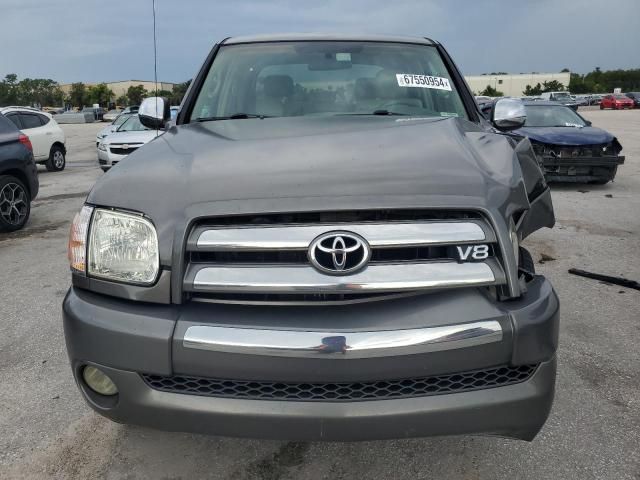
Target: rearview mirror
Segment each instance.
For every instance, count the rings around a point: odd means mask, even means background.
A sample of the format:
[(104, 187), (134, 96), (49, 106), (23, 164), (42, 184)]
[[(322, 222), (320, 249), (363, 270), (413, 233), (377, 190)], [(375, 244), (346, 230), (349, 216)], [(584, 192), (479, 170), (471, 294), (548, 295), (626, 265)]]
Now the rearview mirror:
[(507, 131), (517, 129), (524, 126), (526, 119), (526, 113), (524, 105), (520, 99), (510, 98), (504, 98), (496, 101), (492, 111), (491, 121), (496, 128), (502, 131)]
[(164, 128), (165, 124), (170, 118), (170, 111), (168, 99), (164, 97), (150, 97), (144, 99), (141, 104), (138, 111), (140, 122), (146, 127), (152, 129), (159, 129)]

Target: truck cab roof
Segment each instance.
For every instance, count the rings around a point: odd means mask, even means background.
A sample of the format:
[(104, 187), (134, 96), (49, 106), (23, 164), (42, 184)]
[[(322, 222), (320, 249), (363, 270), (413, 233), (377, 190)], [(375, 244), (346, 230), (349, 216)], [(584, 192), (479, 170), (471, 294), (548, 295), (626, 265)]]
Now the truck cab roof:
[(371, 42), (404, 43), (431, 45), (437, 45), (435, 41), (425, 37), (361, 34), (330, 34), (308, 33), (287, 33), (285, 34), (267, 34), (231, 37), (224, 40), (220, 43), (224, 45), (251, 43), (276, 42), (303, 41), (348, 41)]

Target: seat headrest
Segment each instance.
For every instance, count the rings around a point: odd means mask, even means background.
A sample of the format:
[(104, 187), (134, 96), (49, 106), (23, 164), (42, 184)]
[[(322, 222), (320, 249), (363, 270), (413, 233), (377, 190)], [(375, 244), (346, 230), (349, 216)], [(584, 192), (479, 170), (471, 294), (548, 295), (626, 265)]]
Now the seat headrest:
[(354, 97), (359, 100), (368, 99), (372, 99), (376, 97), (376, 92), (375, 85), (373, 79), (367, 78), (358, 78), (355, 83), (354, 92)]
[(400, 87), (398, 84), (395, 72), (388, 70), (382, 70), (376, 75), (375, 84), (378, 98), (389, 99), (405, 98), (409, 96), (408, 88)]
[(293, 81), (291, 77), (287, 75), (271, 75), (264, 78), (264, 91), (266, 96), (280, 98), (290, 96), (293, 92)]

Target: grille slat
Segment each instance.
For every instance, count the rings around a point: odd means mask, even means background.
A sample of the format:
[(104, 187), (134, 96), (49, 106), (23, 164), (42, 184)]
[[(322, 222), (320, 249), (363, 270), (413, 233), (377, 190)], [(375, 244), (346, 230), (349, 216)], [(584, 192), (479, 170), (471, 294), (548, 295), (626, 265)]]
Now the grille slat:
[(510, 385), (525, 381), (531, 377), (537, 368), (536, 364), (522, 366), (503, 366), (486, 369), (433, 376), (401, 379), (360, 382), (313, 383), (307, 382), (294, 383), (222, 379), (188, 376), (165, 376), (146, 374), (141, 375), (146, 384), (154, 389), (166, 392), (213, 397), (259, 400), (306, 401), (325, 402), (344, 402), (370, 400), (382, 400), (419, 397), (447, 394), (478, 390)]

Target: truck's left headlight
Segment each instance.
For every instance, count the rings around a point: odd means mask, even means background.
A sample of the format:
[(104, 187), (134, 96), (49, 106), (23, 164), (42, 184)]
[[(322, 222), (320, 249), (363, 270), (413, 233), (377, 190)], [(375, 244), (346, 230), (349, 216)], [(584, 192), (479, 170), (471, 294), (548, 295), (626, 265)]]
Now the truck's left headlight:
[(96, 209), (93, 214), (91, 225), (89, 232), (87, 272), (89, 276), (130, 283), (143, 284), (151, 284), (156, 280), (159, 269), (159, 259), (157, 233), (152, 223), (147, 219), (139, 215), (117, 211)]
[(156, 280), (159, 270), (159, 259), (157, 233), (152, 223), (141, 215), (84, 206), (72, 223), (69, 245), (69, 257), (72, 272), (110, 280), (145, 285), (151, 284)]

